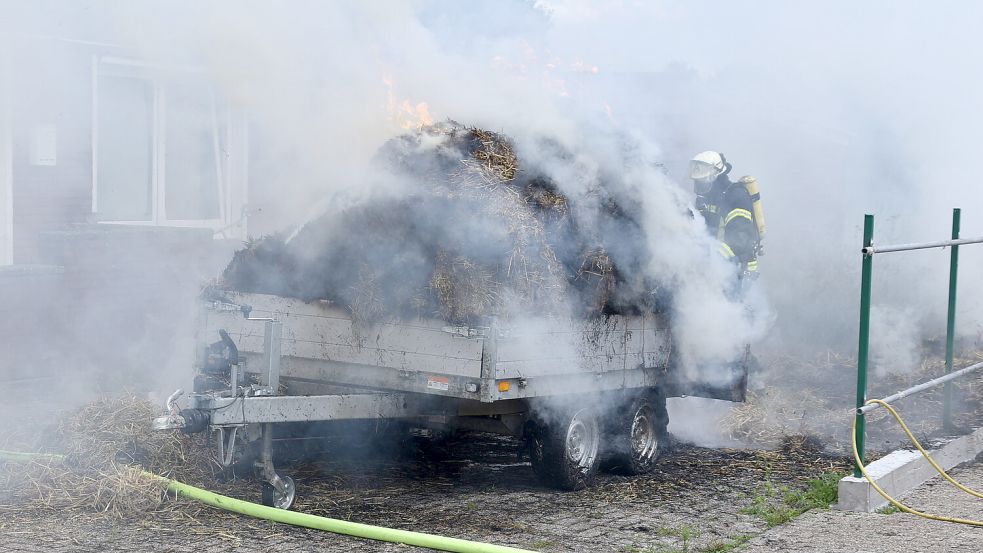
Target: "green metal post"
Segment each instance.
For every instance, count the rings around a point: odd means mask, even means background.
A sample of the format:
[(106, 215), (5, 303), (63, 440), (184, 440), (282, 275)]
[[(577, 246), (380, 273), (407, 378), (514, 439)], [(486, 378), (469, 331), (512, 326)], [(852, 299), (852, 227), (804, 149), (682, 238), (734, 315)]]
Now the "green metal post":
[[(867, 373), (869, 341), (871, 295), (871, 279), (873, 255), (863, 255), (862, 266), (859, 340), (858, 355), (857, 388), (856, 404), (858, 409), (863, 406), (866, 400), (867, 386)], [(864, 459), (865, 416), (858, 413), (856, 417), (856, 441), (860, 459), (862, 463)], [(864, 248), (872, 246), (874, 223), (874, 215), (866, 214), (864, 221)], [(859, 467), (855, 463), (854, 476), (860, 478), (862, 474)]]
[[(946, 374), (951, 373), (953, 369), (954, 343), (955, 333), (955, 317), (957, 290), (958, 256), (960, 246), (952, 245), (950, 251), (950, 267), (948, 301), (946, 345)], [(944, 430), (953, 430), (952, 417), (952, 398), (953, 390), (951, 381), (944, 384), (943, 423)], [(960, 232), (960, 218), (961, 210), (956, 207), (953, 211), (952, 224), (952, 239), (958, 239)]]

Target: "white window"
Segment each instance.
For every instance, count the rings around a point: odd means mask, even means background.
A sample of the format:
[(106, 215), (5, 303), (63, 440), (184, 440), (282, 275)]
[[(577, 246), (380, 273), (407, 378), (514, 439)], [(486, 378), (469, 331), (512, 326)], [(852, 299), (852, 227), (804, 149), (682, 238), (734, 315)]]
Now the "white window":
[(239, 237), (246, 233), (240, 216), (245, 200), (245, 124), (241, 116), (233, 116), (228, 108), (220, 105), (200, 73), (190, 70), (163, 69), (125, 60), (96, 58), (93, 67), (93, 182), (92, 211), (99, 222), (177, 226), (209, 227), (226, 235)]

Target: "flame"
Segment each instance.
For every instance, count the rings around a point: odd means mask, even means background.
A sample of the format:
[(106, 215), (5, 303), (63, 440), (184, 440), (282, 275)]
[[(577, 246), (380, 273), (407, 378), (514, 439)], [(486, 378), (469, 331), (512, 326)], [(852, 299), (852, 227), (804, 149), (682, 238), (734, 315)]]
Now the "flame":
[(393, 78), (383, 75), (382, 81), (387, 90), (387, 111), (391, 120), (399, 127), (405, 129), (417, 129), (434, 124), (434, 120), (430, 112), (430, 108), (426, 102), (418, 102), (414, 104), (408, 97), (398, 101)]
[(435, 122), (429, 112), (429, 108), (427, 102), (419, 102), (414, 107), (408, 99), (402, 102), (400, 113), (405, 116), (402, 127), (407, 128), (420, 127), (432, 125)]

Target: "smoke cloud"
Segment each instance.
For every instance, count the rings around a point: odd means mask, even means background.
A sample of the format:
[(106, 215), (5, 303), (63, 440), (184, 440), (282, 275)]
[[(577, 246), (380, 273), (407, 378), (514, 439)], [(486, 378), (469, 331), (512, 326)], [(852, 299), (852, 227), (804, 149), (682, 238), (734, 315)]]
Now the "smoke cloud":
[[(8, 36), (42, 35), (117, 45), (131, 57), (154, 62), (149, 71), (166, 80), (176, 67), (194, 67), (222, 101), (249, 118), (250, 205), (249, 233), (256, 236), (298, 226), (318, 215), (342, 209), (374, 196), (400, 197), (404, 183), (374, 173), (371, 160), (385, 140), (424, 122), (449, 118), (512, 136), (522, 157), (547, 173), (568, 196), (587, 202), (599, 182), (615, 183), (618, 200), (641, 209), (646, 276), (672, 289), (675, 335), (682, 358), (690, 365), (731, 360), (750, 342), (786, 351), (851, 350), (856, 334), (862, 215), (876, 212), (878, 244), (946, 238), (950, 207), (964, 207), (963, 236), (982, 234), (980, 193), (972, 186), (974, 154), (983, 139), (983, 116), (977, 106), (983, 87), (975, 58), (980, 46), (975, 27), (983, 8), (962, 3), (955, 9), (915, 2), (828, 2), (818, 7), (769, 0), (751, 5), (709, 1), (623, 2), (564, 1), (352, 3), (296, 2), (87, 2), (6, 2), (3, 18)], [(744, 301), (727, 294), (732, 268), (714, 255), (713, 241), (690, 208), (693, 196), (684, 171), (689, 157), (706, 148), (725, 152), (739, 174), (758, 176), (769, 227), (761, 281)], [(931, 251), (875, 261), (876, 344), (884, 365), (897, 367), (908, 360), (886, 356), (944, 328), (946, 252)], [(979, 332), (982, 295), (964, 285), (959, 323), (964, 333)], [(983, 258), (966, 247), (962, 275), (975, 274)], [(558, 143), (564, 156), (542, 147), (544, 138)], [(36, 67), (38, 72), (67, 70), (56, 65)]]

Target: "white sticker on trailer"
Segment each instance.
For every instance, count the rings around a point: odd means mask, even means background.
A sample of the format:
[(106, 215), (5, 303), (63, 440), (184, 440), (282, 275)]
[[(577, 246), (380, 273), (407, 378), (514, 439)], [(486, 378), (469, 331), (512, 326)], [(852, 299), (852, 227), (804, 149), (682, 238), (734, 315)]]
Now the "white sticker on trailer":
[(427, 384), (427, 388), (430, 389), (444, 391), (449, 391), (449, 378), (445, 377), (434, 377), (428, 377)]

